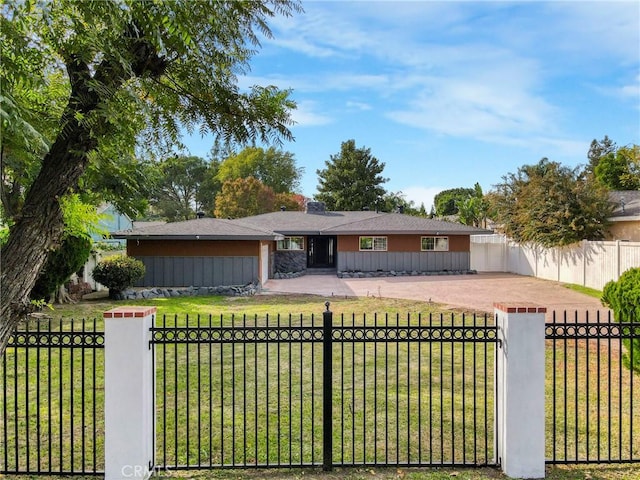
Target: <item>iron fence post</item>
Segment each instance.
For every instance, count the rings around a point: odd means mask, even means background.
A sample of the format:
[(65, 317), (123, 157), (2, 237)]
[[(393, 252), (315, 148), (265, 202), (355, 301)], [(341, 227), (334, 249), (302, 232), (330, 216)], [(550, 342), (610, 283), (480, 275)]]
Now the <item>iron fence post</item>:
[(329, 310), (330, 302), (325, 302), (326, 309), (323, 313), (323, 413), (323, 471), (331, 471), (333, 467), (332, 459), (333, 447), (332, 416), (332, 323), (332, 312)]

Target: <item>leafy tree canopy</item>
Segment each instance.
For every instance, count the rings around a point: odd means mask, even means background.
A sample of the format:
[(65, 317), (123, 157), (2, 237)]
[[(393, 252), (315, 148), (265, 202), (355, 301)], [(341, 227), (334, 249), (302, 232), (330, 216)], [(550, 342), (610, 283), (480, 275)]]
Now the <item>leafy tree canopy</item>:
[(216, 198), (214, 215), (219, 218), (238, 218), (260, 214), (274, 211), (276, 196), (272, 189), (253, 177), (239, 178), (233, 180), (229, 180), (224, 183), (221, 191)]
[(458, 212), (458, 205), (469, 198), (474, 196), (476, 192), (473, 188), (454, 188), (452, 189), (443, 190), (434, 196), (435, 215), (441, 217), (452, 215), (456, 215)]
[(192, 219), (196, 217), (196, 213), (202, 206), (198, 203), (200, 186), (205, 182), (209, 166), (204, 159), (196, 156), (179, 156), (169, 158), (159, 163), (151, 170), (155, 175), (152, 204), (164, 218), (171, 221)]
[(303, 211), (306, 205), (308, 199), (304, 196), (300, 194), (294, 193), (275, 193), (274, 208), (275, 210), (283, 208), (288, 211)]
[(597, 179), (610, 190), (636, 190), (640, 189), (640, 146), (635, 145), (618, 148), (615, 152), (611, 152), (601, 157), (600, 157), (594, 172)]
[(478, 227), (485, 225), (488, 209), (488, 204), (483, 194), (481, 186), (477, 183), (473, 187), (474, 194), (463, 200), (457, 200), (456, 205), (458, 212), (458, 219), (462, 224)]
[[(376, 208), (381, 211), (386, 212), (394, 212), (417, 216), (421, 216), (420, 210), (420, 209), (416, 207), (414, 202), (406, 199), (406, 195), (401, 192), (388, 192), (384, 194)], [(422, 205), (422, 209), (424, 209), (424, 205)], [(426, 216), (426, 213), (422, 216)]]
[(508, 173), (489, 195), (493, 216), (500, 230), (517, 242), (536, 244), (546, 247), (569, 245), (584, 239), (597, 240), (604, 238), (612, 206), (609, 201), (607, 191), (578, 170), (569, 168), (543, 158), (538, 164), (521, 166), (516, 173)]
[[(37, 173), (28, 189), (3, 250), (0, 314), (0, 354), (28, 302), (28, 295), (50, 251), (61, 242), (64, 225), (59, 200), (71, 191), (80, 192), (86, 171), (100, 164), (99, 160), (133, 155), (137, 146), (154, 146), (167, 142), (177, 143), (183, 126), (190, 132), (196, 127), (224, 140), (247, 144), (257, 140), (269, 144), (292, 138), (290, 112), (295, 106), (289, 91), (270, 86), (252, 86), (246, 91), (240, 91), (236, 76), (247, 71), (250, 58), (259, 46), (259, 36), (271, 36), (267, 21), (278, 14), (288, 16), (302, 10), (297, 0), (274, 0), (259, 2), (203, 0), (195, 2), (183, 0), (160, 2), (132, 0), (105, 0), (97, 2), (66, 0), (38, 2), (9, 2), (4, 4), (0, 24), (0, 78), (3, 88), (0, 121), (11, 126), (2, 142), (12, 147), (12, 155), (31, 155)], [(53, 121), (40, 123), (37, 112), (30, 108), (29, 95), (45, 95), (55, 76), (61, 78), (60, 101), (52, 111)], [(47, 107), (47, 97), (40, 104)]]
[(380, 175), (386, 165), (371, 155), (370, 149), (364, 147), (356, 148), (355, 140), (349, 140), (341, 144), (341, 150), (339, 154), (330, 156), (330, 160), (324, 162), (326, 168), (315, 171), (319, 178), (318, 192), (315, 196), (316, 200), (324, 202), (329, 210), (355, 211), (365, 208), (373, 208), (387, 192), (381, 185), (389, 180)]
[(295, 158), (292, 153), (282, 151), (272, 147), (266, 149), (255, 147), (249, 147), (236, 154), (227, 158), (222, 162), (218, 171), (217, 178), (220, 183), (239, 178), (253, 177), (272, 189), (276, 193), (288, 193), (298, 191), (300, 184), (300, 180), (304, 169), (296, 166)]

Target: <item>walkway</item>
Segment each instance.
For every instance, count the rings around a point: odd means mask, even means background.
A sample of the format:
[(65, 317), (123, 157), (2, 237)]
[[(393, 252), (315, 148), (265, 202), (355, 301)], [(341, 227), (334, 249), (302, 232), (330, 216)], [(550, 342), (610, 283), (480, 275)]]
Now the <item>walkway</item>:
[(341, 279), (333, 275), (308, 275), (293, 279), (279, 280), (270, 280), (264, 285), (263, 293), (284, 293), (315, 294), (325, 296), (370, 296), (430, 301), (456, 308), (492, 312), (494, 302), (533, 302), (547, 307), (548, 311), (607, 311), (598, 299), (571, 290), (558, 283), (525, 276), (503, 273), (480, 273), (476, 275), (365, 278), (359, 279)]

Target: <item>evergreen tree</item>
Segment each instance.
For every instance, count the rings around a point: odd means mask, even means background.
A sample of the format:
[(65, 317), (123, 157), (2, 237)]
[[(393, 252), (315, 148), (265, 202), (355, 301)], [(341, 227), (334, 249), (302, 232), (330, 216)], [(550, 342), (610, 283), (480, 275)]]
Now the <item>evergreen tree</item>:
[(356, 148), (355, 140), (349, 140), (342, 143), (340, 153), (336, 155), (331, 155), (330, 160), (325, 161), (326, 168), (316, 171), (319, 178), (318, 193), (315, 197), (316, 200), (324, 202), (329, 210), (353, 211), (365, 208), (373, 209), (386, 193), (385, 189), (381, 185), (389, 180), (381, 176), (385, 165), (371, 155), (370, 148)]

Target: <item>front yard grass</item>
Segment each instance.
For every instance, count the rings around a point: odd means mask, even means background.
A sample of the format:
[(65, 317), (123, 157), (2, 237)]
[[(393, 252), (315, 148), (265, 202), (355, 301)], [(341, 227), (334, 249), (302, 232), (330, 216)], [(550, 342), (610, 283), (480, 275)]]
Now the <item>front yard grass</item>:
[[(354, 313), (359, 314), (366, 313), (368, 320), (375, 313), (397, 315), (405, 319), (410, 312), (412, 317), (419, 312), (425, 317), (432, 313), (439, 316), (442, 311), (448, 319), (463, 312), (452, 312), (432, 303), (371, 297), (358, 298), (326, 297), (311, 295), (265, 295), (252, 297), (179, 297), (129, 302), (117, 302), (105, 300), (87, 302), (66, 306), (58, 306), (50, 313), (53, 318), (97, 319), (96, 330), (103, 330), (102, 313), (116, 306), (131, 305), (149, 305), (158, 307), (158, 317), (165, 315), (172, 320), (176, 315), (179, 323), (185, 324), (185, 315), (189, 314), (190, 324), (200, 315), (204, 324), (208, 323), (210, 314), (214, 322), (230, 325), (232, 315), (241, 323), (245, 314), (250, 320), (257, 316), (262, 319), (266, 314), (275, 321), (279, 315), (285, 323), (291, 315), (294, 319), (314, 315), (316, 324), (320, 326), (325, 302), (329, 301), (335, 323), (343, 313), (348, 319)], [(429, 469), (365, 468), (340, 468), (332, 472), (322, 472), (316, 469), (250, 470), (224, 470), (200, 472), (188, 471), (159, 473), (159, 477), (250, 479), (308, 479), (315, 480), (344, 479), (349, 480), (380, 479), (412, 479), (419, 480), (462, 479), (493, 480), (506, 477), (493, 469), (458, 469), (436, 468)], [(591, 465), (555, 466), (547, 468), (547, 478), (554, 480), (616, 480), (640, 478), (640, 465)], [(568, 358), (570, 378), (575, 378), (575, 383), (584, 383), (581, 371), (573, 376), (573, 361)], [(82, 356), (69, 357), (65, 356), (61, 363), (80, 362)], [(633, 396), (640, 400), (637, 394), (640, 383), (636, 377)], [(580, 425), (579, 436), (593, 430), (593, 423), (588, 430)], [(547, 374), (547, 403), (549, 398), (551, 375)], [(65, 458), (60, 461), (66, 465), (70, 461), (68, 452), (64, 452)], [(598, 377), (597, 368), (589, 381), (594, 383)], [(588, 409), (581, 403), (578, 407), (580, 415)], [(574, 383), (569, 383), (568, 388), (571, 399)], [(70, 410), (63, 404), (58, 407), (65, 413)], [(640, 419), (636, 414), (633, 425), (640, 425)], [(549, 368), (553, 368), (547, 350), (547, 360)], [(36, 357), (33, 353), (29, 358), (29, 363), (34, 362)], [(97, 385), (102, 386), (102, 378), (96, 378)], [(629, 386), (627, 380), (623, 386), (628, 393)], [(591, 410), (597, 404), (592, 400), (590, 406)], [(595, 355), (591, 355), (590, 363), (595, 361)], [(585, 398), (579, 397), (578, 402), (584, 402)], [(75, 428), (81, 427), (77, 421)], [(629, 425), (624, 425), (625, 433)], [(66, 402), (66, 397), (59, 400)]]

